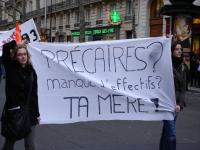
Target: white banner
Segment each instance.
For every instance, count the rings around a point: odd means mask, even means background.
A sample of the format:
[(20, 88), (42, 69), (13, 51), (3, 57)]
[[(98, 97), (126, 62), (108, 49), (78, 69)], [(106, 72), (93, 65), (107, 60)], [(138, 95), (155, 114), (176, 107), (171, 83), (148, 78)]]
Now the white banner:
[(172, 119), (175, 108), (175, 98), (171, 59), (171, 38), (159, 37), (157, 38), (135, 39), (128, 40), (104, 41), (71, 44), (47, 43), (29, 43), (29, 49), (32, 57), (32, 61), (38, 76), (38, 85), (39, 105), (41, 116), (41, 123), (45, 124), (58, 123), (69, 123), (82, 121), (103, 120), (155, 120)]
[(0, 31), (0, 34), (3, 34), (9, 32), (7, 31)]
[[(20, 25), (21, 32), (22, 38), (25, 38), (31, 42), (35, 42), (40, 40), (40, 38), (36, 27), (33, 19), (31, 19), (26, 22)], [(5, 44), (13, 40), (15, 40), (15, 28), (13, 29), (8, 31), (4, 31), (0, 32), (1, 33), (0, 40), (0, 57), (2, 54), (2, 50), (3, 44)]]

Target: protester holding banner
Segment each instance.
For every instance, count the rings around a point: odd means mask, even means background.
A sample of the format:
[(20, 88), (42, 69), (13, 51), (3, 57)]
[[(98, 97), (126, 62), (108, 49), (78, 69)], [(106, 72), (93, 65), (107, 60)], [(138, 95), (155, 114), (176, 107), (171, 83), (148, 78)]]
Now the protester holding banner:
[(174, 80), (176, 99), (176, 108), (174, 116), (174, 120), (165, 120), (163, 121), (164, 125), (163, 124), (163, 129), (160, 142), (160, 146), (159, 149), (162, 150), (176, 150), (176, 121), (178, 113), (182, 110), (185, 105), (185, 100), (184, 102), (185, 97), (186, 87), (186, 71), (185, 66), (183, 62), (182, 53), (182, 48), (180, 44), (178, 43), (176, 43), (172, 45), (172, 62), (173, 68)]
[[(30, 56), (28, 52), (24, 41), (19, 43), (14, 42), (16, 41), (11, 41), (3, 46), (3, 53), (2, 57), (3, 61), (3, 64), (5, 68), (6, 76), (6, 100), (4, 108), (4, 110), (10, 111), (10, 112), (14, 110), (15, 111), (22, 108), (27, 102), (29, 107), (28, 108), (31, 126), (31, 131), (25, 138), (24, 136), (25, 149), (28, 150), (35, 150), (34, 138), (35, 126), (40, 123), (39, 122), (40, 118), (39, 120), (40, 115), (38, 106), (37, 83), (37, 76), (35, 71), (30, 61)], [(15, 140), (14, 140), (7, 137), (5, 139), (4, 147), (3, 145), (3, 150), (13, 150), (14, 146)], [(4, 119), (2, 116), (2, 120)]]

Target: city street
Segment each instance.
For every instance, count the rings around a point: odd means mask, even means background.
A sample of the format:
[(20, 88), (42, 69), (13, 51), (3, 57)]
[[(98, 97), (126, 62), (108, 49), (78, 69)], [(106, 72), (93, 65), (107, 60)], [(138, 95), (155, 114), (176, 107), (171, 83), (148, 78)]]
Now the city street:
[[(158, 150), (160, 137), (162, 128), (162, 121), (156, 121), (152, 122), (148, 121), (97, 121), (93, 122), (84, 122), (71, 124), (59, 125), (41, 125), (37, 127), (36, 132), (36, 140), (37, 150)], [(177, 122), (177, 150), (199, 150), (200, 148), (200, 89), (193, 88), (189, 88), (189, 90), (187, 93), (187, 107), (179, 114)], [(4, 86), (4, 79), (0, 86), (0, 111), (1, 113), (5, 101)], [(15, 150), (24, 150), (23, 141), (18, 141), (15, 146)], [(0, 138), (0, 147), (2, 147), (4, 139), (1, 135)]]

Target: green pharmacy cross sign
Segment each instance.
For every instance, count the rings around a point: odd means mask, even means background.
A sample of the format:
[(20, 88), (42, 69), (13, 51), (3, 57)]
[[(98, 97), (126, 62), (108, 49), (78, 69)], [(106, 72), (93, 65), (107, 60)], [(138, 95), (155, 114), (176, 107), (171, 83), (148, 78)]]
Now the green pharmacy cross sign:
[(115, 25), (119, 25), (121, 22), (121, 16), (120, 12), (116, 10), (112, 10), (110, 14), (110, 19), (109, 19), (111, 24)]

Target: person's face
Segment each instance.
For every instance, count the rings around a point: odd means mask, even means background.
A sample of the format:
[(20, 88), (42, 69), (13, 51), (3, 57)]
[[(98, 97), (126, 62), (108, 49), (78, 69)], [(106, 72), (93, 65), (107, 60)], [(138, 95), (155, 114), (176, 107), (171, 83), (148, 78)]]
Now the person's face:
[(25, 48), (22, 48), (18, 49), (18, 50), (16, 54), (16, 58), (18, 62), (22, 65), (25, 65), (27, 63), (28, 57), (27, 52)]
[(180, 44), (177, 44), (174, 51), (173, 52), (173, 56), (180, 58), (182, 54), (182, 48)]

